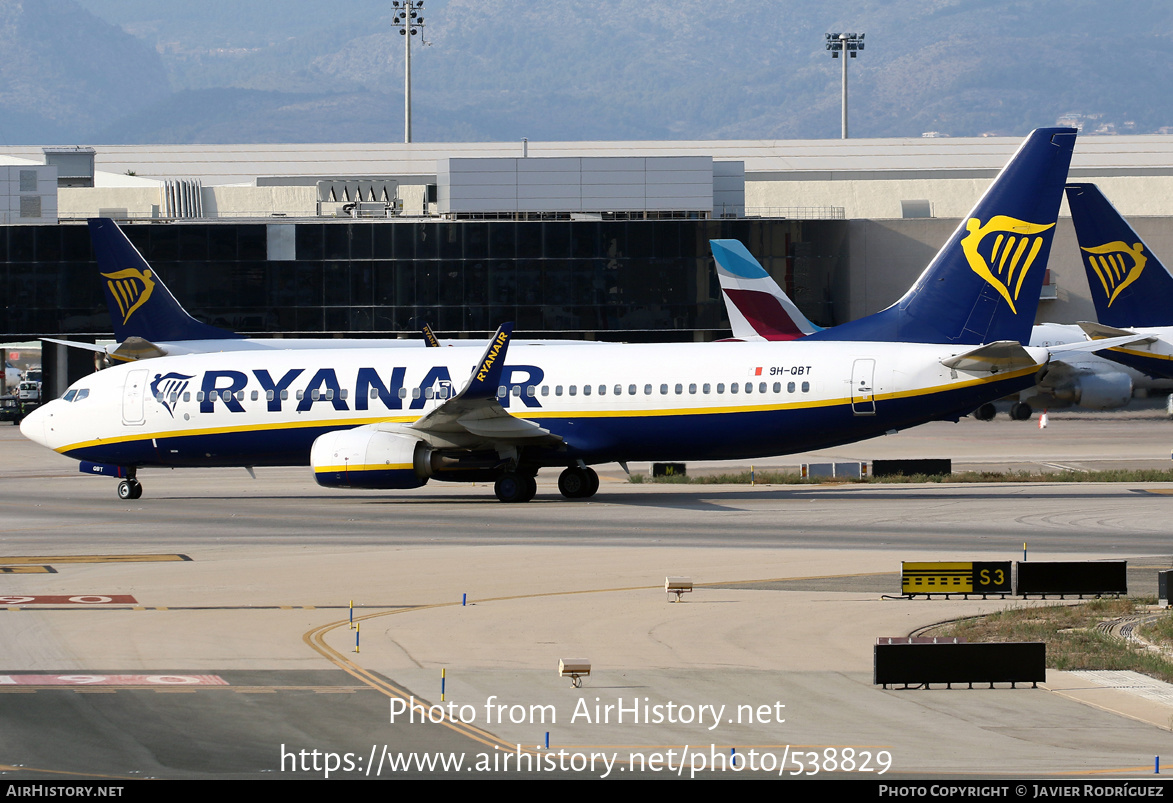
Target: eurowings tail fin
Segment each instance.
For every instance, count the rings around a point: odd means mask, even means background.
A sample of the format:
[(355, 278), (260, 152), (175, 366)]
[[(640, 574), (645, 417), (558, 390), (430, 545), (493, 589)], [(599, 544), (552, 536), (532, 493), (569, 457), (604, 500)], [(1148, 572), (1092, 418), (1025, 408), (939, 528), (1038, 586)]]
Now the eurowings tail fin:
[(89, 221), (91, 241), (101, 276), (116, 340), (123, 342), (133, 337), (154, 343), (161, 342), (191, 340), (236, 339), (243, 335), (198, 322), (186, 312), (113, 220), (98, 217)]
[(1047, 128), (1034, 130), (908, 292), (895, 305), (872, 315), (810, 335), (820, 340), (979, 344), (1008, 340), (1029, 343), (1075, 139), (1075, 128)]
[(1093, 184), (1068, 184), (1066, 192), (1086, 273), (1100, 323), (1119, 328), (1165, 326), (1173, 324), (1173, 277), (1122, 216)]
[(793, 302), (739, 240), (710, 240), (722, 292), (734, 339), (754, 341), (783, 341), (797, 339), (821, 330), (801, 313)]

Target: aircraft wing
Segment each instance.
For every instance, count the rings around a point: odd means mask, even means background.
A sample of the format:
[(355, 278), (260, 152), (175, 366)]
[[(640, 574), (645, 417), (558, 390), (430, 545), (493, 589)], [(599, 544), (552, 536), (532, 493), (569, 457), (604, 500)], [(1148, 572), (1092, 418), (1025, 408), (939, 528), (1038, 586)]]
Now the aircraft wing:
[(522, 441), (533, 443), (537, 439), (546, 439), (555, 444), (562, 439), (535, 423), (512, 416), (498, 401), (497, 394), (508, 345), (512, 331), (512, 323), (507, 323), (500, 327), (477, 364), (466, 385), (460, 392), (414, 422), (409, 428), (420, 432), (442, 434), (465, 433), (495, 441)]

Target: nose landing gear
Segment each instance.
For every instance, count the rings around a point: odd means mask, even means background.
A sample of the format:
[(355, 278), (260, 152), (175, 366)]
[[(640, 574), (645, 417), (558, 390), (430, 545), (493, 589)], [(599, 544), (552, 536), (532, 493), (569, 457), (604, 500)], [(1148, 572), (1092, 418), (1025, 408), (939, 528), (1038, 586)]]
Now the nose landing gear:
[(142, 494), (142, 485), (135, 478), (131, 477), (120, 482), (118, 486), (117, 491), (119, 498), (123, 500), (132, 500), (140, 498)]

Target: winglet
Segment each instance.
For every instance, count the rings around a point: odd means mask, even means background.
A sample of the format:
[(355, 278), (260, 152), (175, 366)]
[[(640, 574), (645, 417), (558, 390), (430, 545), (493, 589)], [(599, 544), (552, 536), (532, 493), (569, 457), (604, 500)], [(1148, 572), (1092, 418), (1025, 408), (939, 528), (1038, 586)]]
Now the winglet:
[(1114, 327), (1142, 327), (1167, 326), (1173, 323), (1173, 277), (1122, 216), (1094, 184), (1075, 184), (1066, 186), (1067, 198), (1099, 322)]
[(1070, 128), (1042, 128), (1032, 132), (908, 292), (896, 304), (877, 313), (809, 336), (820, 340), (978, 344), (1007, 340), (1029, 343), (1077, 131)]
[(821, 330), (805, 317), (769, 274), (738, 239), (723, 239), (710, 242), (733, 336), (740, 340), (784, 341), (797, 339)]
[(161, 280), (113, 220), (98, 217), (88, 221), (93, 249), (103, 281), (108, 306), (116, 340), (124, 341), (134, 336), (152, 342), (189, 340), (236, 339), (242, 335), (202, 323), (191, 317), (175, 299)]
[(459, 398), (466, 399), (489, 398), (495, 397), (499, 386), (509, 341), (512, 335), (513, 323), (509, 322), (500, 326), (474, 369), (467, 385), (461, 393)]

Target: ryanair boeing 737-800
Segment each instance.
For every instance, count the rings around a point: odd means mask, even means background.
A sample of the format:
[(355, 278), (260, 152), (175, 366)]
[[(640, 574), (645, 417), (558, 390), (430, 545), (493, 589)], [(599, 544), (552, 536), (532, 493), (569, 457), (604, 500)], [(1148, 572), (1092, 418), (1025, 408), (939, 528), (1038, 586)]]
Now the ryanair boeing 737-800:
[(169, 357), (118, 366), (87, 377), (24, 420), (21, 432), (37, 442), (82, 462), (82, 472), (123, 477), (118, 491), (123, 498), (141, 495), (136, 470), (152, 466), (217, 466), (310, 465), (323, 486), (392, 489), (418, 488), (430, 479), (492, 481), (501, 501), (526, 501), (536, 493), (535, 474), (544, 467), (562, 467), (558, 488), (566, 498), (589, 497), (599, 488), (591, 463), (748, 458), (797, 452), (855, 441), (933, 420), (956, 419), (982, 404), (1033, 385), (1051, 355), (1047, 349), (1022, 347), (1030, 334), (1075, 137), (1073, 129), (1039, 129), (1032, 134), (903, 299), (877, 314), (790, 342), (572, 346), (510, 344), (511, 326), (503, 325), (478, 360), (473, 349), (362, 349), (208, 353)]

